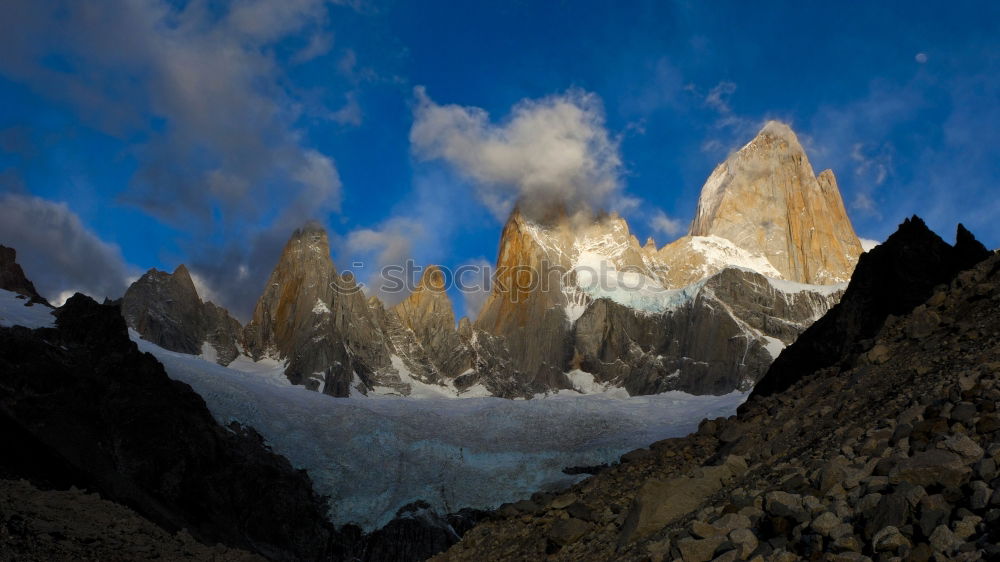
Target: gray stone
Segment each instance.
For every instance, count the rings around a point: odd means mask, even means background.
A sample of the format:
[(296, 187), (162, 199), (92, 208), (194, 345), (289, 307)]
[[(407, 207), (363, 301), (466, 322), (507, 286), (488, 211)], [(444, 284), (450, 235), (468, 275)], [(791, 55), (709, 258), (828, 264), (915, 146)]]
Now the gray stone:
[(570, 518), (566, 519), (560, 519), (553, 524), (548, 534), (548, 538), (557, 544), (564, 546), (576, 542), (588, 532), (593, 527), (589, 524), (576, 518)]
[(971, 469), (966, 465), (958, 454), (941, 449), (934, 449), (921, 452), (903, 461), (894, 468), (889, 476), (891, 483), (896, 484), (905, 482), (926, 487), (936, 485), (948, 487), (959, 487), (967, 480), (971, 473)]
[(952, 526), (955, 536), (959, 539), (964, 541), (969, 539), (975, 535), (977, 526), (982, 522), (982, 517), (970, 515), (964, 517), (959, 520), (954, 522)]
[(713, 525), (703, 521), (696, 520), (691, 523), (690, 529), (692, 534), (693, 535), (698, 538), (707, 538), (725, 534), (725, 533)]
[(626, 518), (619, 536), (619, 544), (626, 544), (644, 537), (676, 521), (694, 510), (709, 496), (722, 488), (724, 480), (731, 478), (732, 474), (724, 465), (701, 471), (700, 476), (680, 477), (664, 481), (653, 479), (647, 481), (638, 491)]
[(961, 423), (966, 426), (970, 426), (973, 419), (977, 415), (977, 410), (975, 405), (969, 402), (961, 402), (956, 404), (950, 415), (952, 421)]
[(556, 497), (551, 501), (550, 506), (555, 509), (563, 509), (568, 506), (574, 503), (577, 499), (576, 495), (571, 493), (566, 493), (568, 494), (563, 494)]
[(935, 528), (940, 525), (948, 523), (952, 509), (951, 506), (943, 496), (939, 494), (935, 494), (922, 499), (919, 505), (919, 525), (922, 532), (925, 536), (929, 536)]
[(679, 541), (677, 545), (685, 562), (708, 562), (714, 558), (714, 554), (717, 548), (723, 544), (726, 540), (724, 536), (718, 536), (716, 537), (701, 539), (684, 539)]
[(729, 532), (729, 539), (736, 547), (737, 552), (741, 559), (746, 559), (757, 549), (759, 542), (755, 534), (749, 528), (739, 528)]
[(988, 506), (993, 492), (984, 481), (975, 481), (970, 484), (970, 488), (972, 489), (972, 493), (969, 499), (970, 507), (975, 510), (983, 510)]
[(824, 536), (830, 536), (831, 532), (839, 525), (841, 524), (841, 519), (831, 512), (824, 512), (813, 520), (810, 525), (811, 528), (818, 533)]
[(960, 546), (963, 542), (955, 536), (953, 532), (944, 525), (938, 525), (931, 534), (929, 538), (929, 543), (934, 550), (945, 554), (949, 554)]
[(939, 444), (939, 447), (945, 448), (961, 456), (965, 462), (970, 462), (982, 458), (984, 451), (977, 443), (964, 434), (956, 434), (949, 437)]
[(804, 510), (800, 496), (781, 491), (773, 491), (766, 494), (766, 508), (767, 512), (777, 516), (798, 518), (804, 514)]
[(719, 529), (724, 533), (728, 533), (736, 529), (741, 529), (750, 528), (752, 524), (751, 520), (744, 515), (733, 513), (727, 513), (717, 520), (713, 522), (713, 526)]
[(910, 542), (895, 526), (887, 526), (874, 534), (872, 541), (872, 546), (876, 552), (897, 552), (900, 548), (912, 546)]

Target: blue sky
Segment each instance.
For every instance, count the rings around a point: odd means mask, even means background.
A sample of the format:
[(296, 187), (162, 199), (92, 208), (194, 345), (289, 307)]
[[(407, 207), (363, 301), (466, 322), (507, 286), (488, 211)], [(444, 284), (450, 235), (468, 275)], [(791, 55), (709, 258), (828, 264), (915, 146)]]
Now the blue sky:
[[(323, 0), (58, 1), (12, 0), (0, 6), (0, 214), (0, 242), (16, 247), (27, 270), (47, 296), (78, 289), (99, 296), (119, 296), (127, 279), (151, 267), (191, 266), (207, 294), (245, 319), (291, 229), (311, 218), (328, 225), (337, 266), (372, 265), (407, 258), (451, 266), (493, 261), (506, 207), (513, 197), (567, 183), (572, 198), (621, 210), (640, 239), (653, 235), (661, 245), (683, 233), (694, 212), (699, 189), (713, 167), (773, 117), (788, 122), (799, 135), (816, 171), (833, 168), (858, 235), (880, 241), (907, 215), (918, 213), (949, 241), (961, 221), (991, 248), (1000, 246), (998, 179), (1000, 175), (1000, 6), (990, 2), (906, 3), (700, 2), (327, 2)], [(572, 153), (582, 157), (561, 167), (535, 164), (532, 155)]]

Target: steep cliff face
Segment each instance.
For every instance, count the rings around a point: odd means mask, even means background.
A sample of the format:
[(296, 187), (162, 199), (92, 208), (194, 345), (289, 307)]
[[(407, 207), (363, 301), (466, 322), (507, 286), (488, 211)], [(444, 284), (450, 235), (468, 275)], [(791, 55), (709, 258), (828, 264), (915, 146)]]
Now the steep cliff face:
[(56, 312), (56, 327), (31, 330), (18, 326), (0, 329), (0, 428), (8, 448), (17, 454), (0, 455), (0, 474), (7, 478), (26, 478), (41, 486), (61, 488), (72, 486), (99, 491), (104, 498), (123, 503), (171, 532), (186, 529), (196, 538), (209, 544), (220, 542), (258, 552), (273, 560), (327, 559), (341, 539), (326, 520), (326, 503), (314, 493), (309, 477), (269, 450), (255, 431), (232, 424), (228, 429), (216, 424), (202, 399), (188, 385), (169, 379), (162, 366), (149, 354), (140, 352), (128, 336), (126, 324), (117, 306), (101, 305), (78, 293)]
[(569, 388), (563, 367), (570, 354), (569, 328), (565, 308), (569, 301), (562, 291), (562, 275), (572, 267), (565, 250), (572, 240), (566, 228), (564, 216), (554, 219), (554, 228), (546, 232), (515, 209), (505, 226), (501, 238), (493, 289), (475, 323), (475, 328), (504, 339), (519, 382), (537, 392), (555, 388)]
[[(657, 251), (654, 244), (640, 245), (622, 218), (616, 216), (576, 217), (559, 216), (547, 223), (532, 222), (515, 211), (506, 225), (501, 242), (494, 288), (474, 328), (499, 339), (510, 355), (515, 380), (534, 392), (573, 387), (563, 373), (578, 369), (593, 375), (598, 383), (625, 387), (631, 394), (649, 394), (672, 390), (718, 394), (749, 387), (761, 377), (778, 352), (839, 299), (841, 287), (805, 285), (777, 279), (781, 274), (765, 259), (750, 260), (748, 252), (719, 237), (688, 237), (688, 250), (701, 261), (687, 261), (688, 269), (675, 268), (668, 251)], [(681, 278), (691, 283), (677, 289), (671, 284)], [(492, 359), (494, 352), (483, 351), (478, 358)]]
[(747, 390), (761, 377), (777, 354), (838, 300), (842, 291), (839, 286), (825, 288), (774, 281), (754, 272), (730, 268), (671, 296), (672, 304), (659, 314), (642, 313), (609, 299), (595, 301), (574, 324), (574, 367), (593, 374), (598, 382), (626, 388), (633, 395), (651, 394), (672, 390), (680, 390), (696, 394), (723, 394), (736, 389)]
[(228, 311), (210, 302), (202, 302), (187, 268), (182, 263), (172, 274), (154, 269), (150, 270), (128, 288), (121, 302), (122, 312), (129, 327), (135, 329), (143, 338), (169, 350), (190, 354), (202, 354), (206, 342), (214, 351), (218, 364), (227, 365), (237, 357), (240, 351), (238, 345), (242, 329), (240, 323), (229, 315)]
[(339, 396), (349, 395), (352, 386), (363, 391), (375, 385), (375, 373), (390, 366), (390, 356), (381, 330), (369, 313), (367, 301), (351, 277), (338, 275), (331, 258), (327, 233), (321, 226), (311, 224), (294, 232), (284, 249), (255, 308), (252, 319), (244, 331), (244, 343), (255, 360), (267, 356), (288, 361), (286, 376), (294, 383)]
[(473, 355), (455, 328), (455, 319), (451, 302), (445, 291), (446, 287), (444, 275), (439, 267), (431, 265), (425, 269), (420, 281), (411, 295), (393, 308), (402, 325), (413, 332), (443, 377), (452, 379), (470, 370)]
[(803, 283), (822, 284), (846, 282), (850, 277), (862, 248), (848, 218), (832, 171), (827, 170), (816, 176), (794, 132), (785, 124), (771, 120), (753, 140), (716, 167), (703, 188), (689, 235), (696, 237), (715, 236), (729, 241), (753, 255), (764, 257), (784, 279)]

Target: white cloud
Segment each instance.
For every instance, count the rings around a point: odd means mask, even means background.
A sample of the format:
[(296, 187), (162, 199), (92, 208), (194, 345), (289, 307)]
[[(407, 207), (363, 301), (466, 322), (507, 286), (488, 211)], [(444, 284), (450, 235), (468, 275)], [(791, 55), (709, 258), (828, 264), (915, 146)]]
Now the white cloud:
[(443, 159), (474, 184), (478, 198), (499, 218), (503, 218), (519, 200), (525, 213), (543, 213), (554, 204), (564, 204), (571, 210), (602, 208), (613, 203), (621, 188), (621, 162), (618, 143), (607, 131), (600, 101), (596, 95), (578, 90), (535, 100), (523, 100), (514, 106), (506, 120), (498, 124), (492, 123), (487, 112), (479, 108), (437, 104), (429, 98), (422, 87), (416, 87), (415, 122), (410, 133), (410, 140), (415, 154), (424, 160)]
[(361, 125), (363, 116), (361, 108), (358, 102), (356, 92), (351, 91), (344, 95), (345, 104), (340, 108), (330, 113), (330, 119), (342, 125), (350, 125), (357, 126)]
[[(85, 123), (132, 142), (129, 150), (139, 166), (122, 198), (177, 227), (205, 226), (220, 214), (223, 220), (251, 223), (274, 212), (274, 205), (297, 200), (299, 191), (309, 192), (310, 206), (299, 205), (296, 223), (338, 210), (341, 186), (330, 173), (316, 174), (318, 152), (304, 144), (296, 123), (303, 111), (322, 112), (304, 107), (275, 53), (277, 44), (296, 35), (312, 35), (304, 55), (318, 56), (324, 45), (331, 1), (325, 0), (259, 0), (173, 3), (166, 0), (82, 2), (38, 2), (31, 0), (9, 0), (0, 19), (0, 72), (46, 95), (70, 103)], [(69, 70), (56, 69), (46, 62), (52, 56), (68, 61)], [(38, 41), (38, 37), (56, 37), (58, 41)], [(354, 119), (348, 110), (342, 117)]]
[(860, 240), (863, 250), (867, 252), (872, 250), (874, 247), (878, 246), (881, 242), (871, 239), (864, 238), (860, 238)]
[(381, 274), (386, 266), (405, 267), (407, 261), (413, 257), (413, 243), (425, 237), (424, 226), (416, 220), (400, 217), (394, 217), (373, 228), (365, 228), (354, 230), (341, 240), (339, 254), (350, 256), (351, 266), (343, 269), (350, 269), (364, 283), (367, 294), (377, 296), (388, 306), (392, 306), (409, 296), (406, 290), (387, 290), (393, 284)]
[(455, 278), (456, 285), (462, 292), (464, 315), (472, 321), (476, 319), (490, 293), (491, 277), (493, 270), (492, 264), (483, 258), (478, 258), (465, 263), (456, 270), (456, 276), (462, 279)]
[(927, 62), (928, 61), (928, 57), (926, 53), (920, 52), (915, 55), (915, 59), (917, 63), (923, 64)]
[(854, 209), (866, 214), (876, 216), (880, 216), (877, 206), (873, 198), (868, 193), (860, 191), (855, 194), (851, 206)]
[(732, 110), (729, 104), (728, 98), (736, 91), (737, 87), (735, 83), (727, 81), (722, 81), (712, 88), (705, 97), (704, 103), (715, 110), (724, 115), (732, 114)]
[(209, 283), (206, 279), (196, 272), (189, 269), (189, 273), (199, 297), (203, 301), (209, 301), (218, 304), (221, 302), (220, 296)]
[(135, 274), (134, 268), (126, 264), (118, 246), (105, 242), (85, 226), (77, 215), (64, 203), (56, 203), (36, 197), (13, 194), (0, 195), (0, 243), (17, 250), (17, 259), (42, 296), (53, 297), (56, 304), (77, 292), (82, 292), (100, 300), (120, 297), (127, 286), (127, 280)]
[(667, 216), (662, 210), (658, 210), (656, 214), (650, 219), (650, 227), (656, 232), (661, 232), (671, 237), (676, 237), (684, 231), (685, 226), (680, 220)]

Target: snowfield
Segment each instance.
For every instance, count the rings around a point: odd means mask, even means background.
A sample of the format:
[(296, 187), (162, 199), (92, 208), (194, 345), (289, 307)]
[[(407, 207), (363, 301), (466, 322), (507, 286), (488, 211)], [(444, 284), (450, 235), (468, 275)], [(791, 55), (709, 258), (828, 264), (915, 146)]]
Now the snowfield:
[(55, 317), (51, 314), (53, 309), (41, 304), (36, 304), (29, 306), (25, 306), (28, 300), (13, 292), (0, 289), (0, 326), (7, 327), (18, 325), (34, 329), (44, 327), (54, 327)]
[[(234, 420), (257, 429), (274, 451), (288, 458), (295, 467), (308, 470), (318, 492), (331, 498), (330, 520), (336, 524), (353, 523), (371, 531), (390, 521), (400, 507), (421, 498), (442, 514), (466, 507), (489, 508), (528, 497), (535, 491), (561, 488), (584, 478), (563, 474), (563, 467), (589, 466), (616, 461), (621, 454), (664, 438), (682, 436), (695, 430), (700, 419), (732, 415), (746, 397), (745, 392), (719, 396), (693, 396), (678, 392), (629, 398), (619, 389), (584, 396), (570, 391), (530, 400), (509, 400), (490, 397), (460, 398), (407, 398), (383, 396), (335, 398), (290, 385), (281, 374), (281, 366), (239, 361), (227, 369), (198, 357), (163, 350), (130, 332), (140, 349), (156, 356), (164, 365), (169, 376), (192, 386), (204, 399), (217, 420), (225, 425)], [(572, 373), (579, 386), (595, 386), (586, 373)]]

